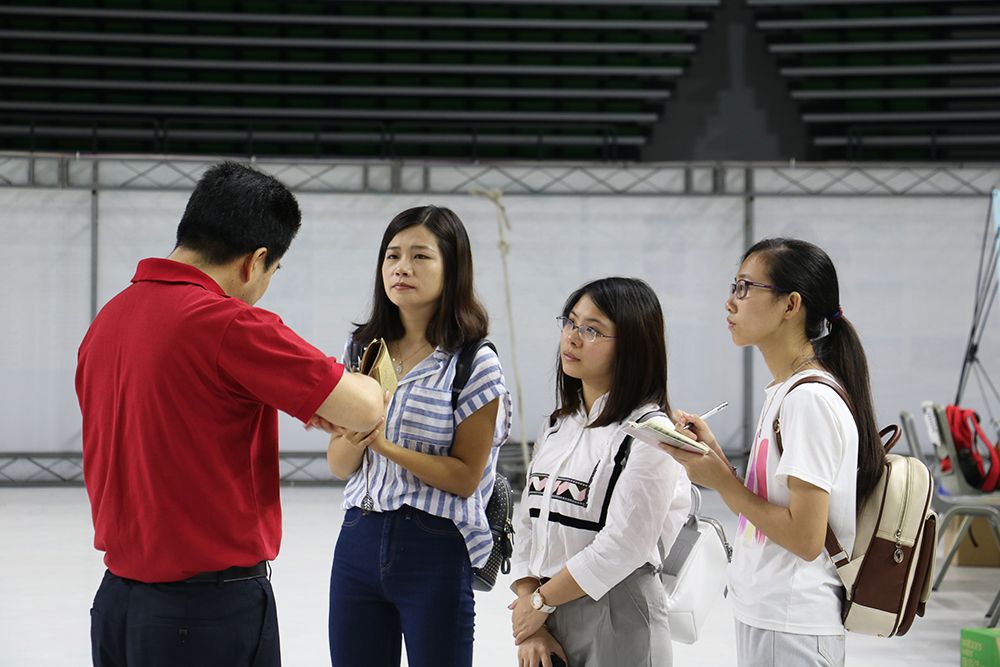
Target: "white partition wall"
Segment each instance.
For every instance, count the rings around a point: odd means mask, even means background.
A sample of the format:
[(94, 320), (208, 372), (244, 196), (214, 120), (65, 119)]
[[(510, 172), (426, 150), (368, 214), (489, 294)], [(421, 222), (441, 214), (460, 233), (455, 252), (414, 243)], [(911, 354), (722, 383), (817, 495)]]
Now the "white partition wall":
[[(615, 197), (514, 196), (505, 199), (512, 230), (508, 232), (510, 285), (523, 395), (525, 437), (531, 440), (554, 403), (554, 367), (558, 333), (554, 321), (568, 295), (582, 283), (598, 277), (621, 275), (643, 278), (657, 291), (666, 312), (673, 401), (697, 409), (728, 398), (738, 406), (742, 390), (739, 352), (729, 345), (721, 308), (734, 260), (742, 245), (742, 201), (735, 199), (643, 197), (627, 199), (627, 206)], [(279, 313), (287, 323), (307, 339), (339, 358), (350, 326), (365, 315), (371, 298), (378, 247), (387, 222), (404, 208), (431, 203), (451, 208), (464, 220), (473, 246), (477, 290), (491, 317), (491, 338), (498, 347), (512, 390), (515, 382), (495, 208), (490, 201), (470, 196), (302, 194), (299, 198), (304, 224), (261, 306)], [(297, 450), (324, 449), (325, 440), (303, 430), (287, 415), (282, 422), (282, 447)], [(718, 417), (724, 431), (738, 428), (739, 412), (735, 409)], [(701, 359), (690, 350), (713, 342), (716, 349), (709, 359)], [(519, 438), (520, 424), (515, 423), (513, 437)]]
[[(872, 386), (880, 425), (898, 421), (901, 408), (918, 416), (921, 402), (928, 399), (944, 404), (954, 401), (972, 317), (978, 256), (989, 202), (987, 198), (897, 198), (875, 197), (838, 198), (826, 197), (791, 198), (762, 198), (755, 202), (756, 237), (793, 236), (815, 242), (828, 252), (838, 269), (842, 307), (861, 335), (869, 360)], [(994, 320), (983, 339), (982, 361), (992, 373), (1000, 372), (1000, 320)], [(975, 381), (970, 381), (962, 402), (982, 410), (983, 397)], [(758, 378), (767, 370), (758, 359)]]
[(13, 188), (0, 190), (0, 264), (5, 272), (0, 340), (0, 451), (54, 452), (80, 450), (80, 415), (73, 388), (77, 348), (90, 322), (91, 199), (89, 192)]
[[(797, 236), (823, 245), (838, 266), (844, 310), (859, 329), (867, 347), (880, 422), (895, 420), (900, 409), (916, 410), (922, 400), (952, 401), (971, 319), (976, 266), (990, 188), (1000, 181), (1000, 170), (942, 167), (877, 169), (751, 165), (668, 165), (643, 167), (365, 164), (261, 164), (295, 189), (303, 214), (303, 227), (260, 306), (275, 311), (306, 339), (338, 358), (351, 323), (364, 316), (371, 296), (378, 244), (387, 221), (406, 207), (430, 203), (453, 208), (466, 223), (474, 248), (477, 290), (492, 316), (491, 337), (499, 348), (511, 388), (515, 386), (510, 331), (514, 326), (523, 392), (523, 425), (515, 423), (513, 438), (533, 440), (539, 424), (554, 405), (553, 375), (558, 334), (553, 321), (569, 293), (585, 281), (612, 274), (644, 278), (659, 294), (667, 320), (671, 399), (675, 406), (702, 411), (726, 399), (731, 408), (712, 419), (717, 432), (735, 452), (745, 446), (744, 393), (749, 386), (751, 413), (758, 407), (767, 372), (758, 359), (747, 374), (742, 351), (730, 344), (722, 306), (748, 237)], [(3, 325), (0, 329), (0, 419), (0, 452), (79, 452), (79, 414), (73, 388), (76, 349), (89, 321), (92, 299), (98, 307), (128, 284), (139, 258), (169, 254), (190, 189), (210, 161), (0, 156), (0, 259), (9, 273)], [(472, 187), (500, 187), (512, 227), (506, 234), (513, 318), (508, 317), (495, 206), (468, 191)], [(283, 417), (282, 449), (322, 452), (326, 439)], [(996, 327), (989, 328), (980, 358), (995, 373), (1000, 345)], [(967, 402), (976, 407), (980, 388), (970, 381)]]

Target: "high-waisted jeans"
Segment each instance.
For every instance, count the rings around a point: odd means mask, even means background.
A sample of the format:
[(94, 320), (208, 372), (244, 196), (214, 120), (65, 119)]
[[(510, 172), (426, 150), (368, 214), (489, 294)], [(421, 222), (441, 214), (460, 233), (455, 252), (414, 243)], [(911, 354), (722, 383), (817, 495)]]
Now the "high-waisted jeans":
[(451, 520), (434, 516), (406, 505), (400, 510), (363, 515), (358, 507), (348, 510), (336, 545), (331, 573), (329, 631), (331, 659), (334, 667), (399, 667), (401, 656), (401, 639), (405, 641), (408, 664), (412, 667), (472, 667), (474, 607), (469, 556), (464, 539)]

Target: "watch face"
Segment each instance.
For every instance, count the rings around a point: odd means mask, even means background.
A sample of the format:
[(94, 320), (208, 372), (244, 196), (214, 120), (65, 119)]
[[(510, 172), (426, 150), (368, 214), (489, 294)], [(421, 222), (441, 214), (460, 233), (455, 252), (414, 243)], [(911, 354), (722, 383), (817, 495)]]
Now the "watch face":
[(537, 591), (531, 595), (531, 603), (534, 609), (540, 610), (543, 604), (541, 595)]

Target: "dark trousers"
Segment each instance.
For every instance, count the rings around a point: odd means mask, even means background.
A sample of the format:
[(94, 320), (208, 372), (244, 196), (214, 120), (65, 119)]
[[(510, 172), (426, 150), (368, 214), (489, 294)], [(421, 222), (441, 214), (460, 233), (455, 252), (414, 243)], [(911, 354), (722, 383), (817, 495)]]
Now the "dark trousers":
[(356, 507), (348, 511), (336, 546), (331, 574), (329, 627), (331, 659), (334, 667), (399, 667), (402, 637), (405, 641), (408, 664), (412, 667), (471, 667), (473, 650), (474, 604), (471, 582), (471, 565), (464, 540), (452, 521), (406, 506), (397, 511), (363, 514)]
[(121, 578), (107, 571), (97, 593), (91, 612), (92, 657), (95, 667), (179, 667), (276, 667), (281, 664), (276, 610), (271, 583), (265, 577), (222, 583), (182, 583), (148, 584)]

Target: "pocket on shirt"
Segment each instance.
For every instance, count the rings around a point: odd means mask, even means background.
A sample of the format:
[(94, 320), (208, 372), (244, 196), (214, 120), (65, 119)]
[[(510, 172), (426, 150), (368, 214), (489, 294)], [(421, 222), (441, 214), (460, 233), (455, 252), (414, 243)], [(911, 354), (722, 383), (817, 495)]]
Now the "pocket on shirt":
[(417, 444), (424, 445), (421, 449), (435, 450), (450, 448), (454, 435), (454, 418), (451, 406), (451, 391), (416, 385), (409, 388), (402, 406), (399, 431), (401, 440), (410, 446)]

